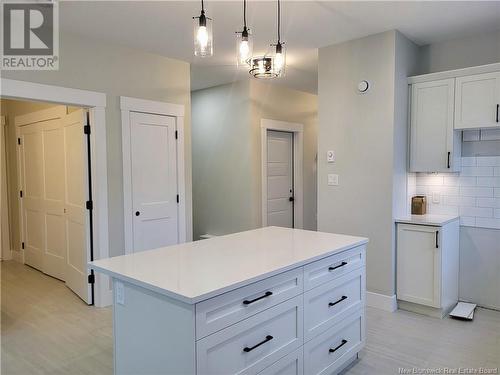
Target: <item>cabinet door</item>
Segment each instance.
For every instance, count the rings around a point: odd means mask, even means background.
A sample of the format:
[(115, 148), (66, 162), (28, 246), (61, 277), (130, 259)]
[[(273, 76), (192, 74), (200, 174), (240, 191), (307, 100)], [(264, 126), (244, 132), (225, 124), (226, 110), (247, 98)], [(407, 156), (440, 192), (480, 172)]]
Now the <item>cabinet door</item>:
[(454, 78), (436, 81), (412, 84), (411, 100), (410, 167), (411, 172), (451, 172), (459, 169), (460, 143), (454, 133), (453, 124), (454, 96)]
[(441, 303), (441, 228), (429, 226), (398, 224), (397, 237), (397, 298), (401, 300), (439, 308)]
[(498, 109), (500, 102), (500, 72), (489, 73), (456, 78), (455, 129), (464, 129), (500, 127)]

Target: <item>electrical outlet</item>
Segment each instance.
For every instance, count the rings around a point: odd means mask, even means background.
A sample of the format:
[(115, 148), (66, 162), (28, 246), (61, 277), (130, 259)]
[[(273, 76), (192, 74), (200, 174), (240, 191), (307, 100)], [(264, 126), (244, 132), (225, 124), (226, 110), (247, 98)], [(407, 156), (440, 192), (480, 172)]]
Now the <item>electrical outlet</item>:
[(125, 303), (125, 297), (124, 286), (122, 282), (116, 281), (115, 284), (115, 299), (117, 304), (124, 305)]
[(330, 186), (335, 186), (339, 185), (339, 176), (336, 174), (328, 174), (327, 179), (329, 187)]

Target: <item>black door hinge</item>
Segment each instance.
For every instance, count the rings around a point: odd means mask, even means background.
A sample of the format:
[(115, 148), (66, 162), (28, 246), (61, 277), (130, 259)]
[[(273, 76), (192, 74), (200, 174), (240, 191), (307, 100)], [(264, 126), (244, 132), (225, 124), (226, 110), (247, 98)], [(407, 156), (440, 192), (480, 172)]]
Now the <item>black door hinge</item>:
[(18, 145), (21, 145), (21, 138), (17, 138), (17, 141)]
[(86, 209), (91, 210), (93, 209), (93, 201), (89, 200), (90, 201), (86, 201)]
[(89, 134), (91, 133), (90, 125), (84, 125), (84, 134), (88, 135)]
[(22, 249), (25, 249), (25, 244), (23, 241), (21, 245)]
[(175, 134), (175, 139), (178, 139), (178, 132), (176, 129)]
[(178, 204), (180, 201), (180, 197), (177, 193), (176, 200)]
[(88, 275), (88, 283), (90, 284), (94, 284), (95, 282), (95, 275), (92, 273)]
[(23, 198), (23, 192), (21, 189), (20, 194), (20, 198)]

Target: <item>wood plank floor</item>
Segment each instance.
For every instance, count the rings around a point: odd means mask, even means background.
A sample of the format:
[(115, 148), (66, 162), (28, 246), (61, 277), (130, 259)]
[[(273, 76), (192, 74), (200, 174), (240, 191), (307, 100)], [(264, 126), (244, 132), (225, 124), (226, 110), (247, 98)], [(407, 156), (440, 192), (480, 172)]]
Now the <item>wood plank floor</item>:
[[(1, 375), (54, 374), (84, 374), (101, 375), (113, 373), (112, 354), (112, 325), (110, 308), (100, 309), (87, 306), (61, 282), (28, 267), (11, 261), (1, 263)], [(367, 308), (367, 346), (360, 355), (360, 359), (345, 372), (350, 375), (365, 374), (399, 374), (399, 368), (474, 367), (500, 368), (500, 312), (478, 308), (473, 322), (466, 322), (449, 319), (440, 320), (402, 311), (390, 313), (371, 308)]]

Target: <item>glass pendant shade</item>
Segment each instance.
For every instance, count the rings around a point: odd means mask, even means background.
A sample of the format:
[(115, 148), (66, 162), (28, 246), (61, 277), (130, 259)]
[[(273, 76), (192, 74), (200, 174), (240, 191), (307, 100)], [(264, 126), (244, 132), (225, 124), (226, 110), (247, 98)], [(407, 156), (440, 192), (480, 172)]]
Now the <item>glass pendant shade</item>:
[(250, 69), (249, 73), (256, 78), (261, 79), (268, 79), (277, 77), (274, 66), (275, 65), (274, 56), (267, 56), (263, 56), (253, 57), (250, 62)]
[(212, 20), (204, 15), (204, 11), (202, 11), (201, 16), (193, 18), (194, 36), (194, 55), (200, 57), (213, 56), (213, 43), (212, 24)]
[(283, 44), (279, 43), (276, 46), (276, 51), (274, 57), (274, 61), (273, 68), (274, 72), (276, 75), (276, 77), (281, 77), (285, 75), (286, 61), (286, 49)]
[(250, 64), (250, 60), (252, 56), (253, 52), (253, 39), (251, 34), (248, 29), (244, 29), (244, 31), (240, 33), (236, 33), (236, 46), (237, 62), (237, 66), (243, 66), (248, 67)]

